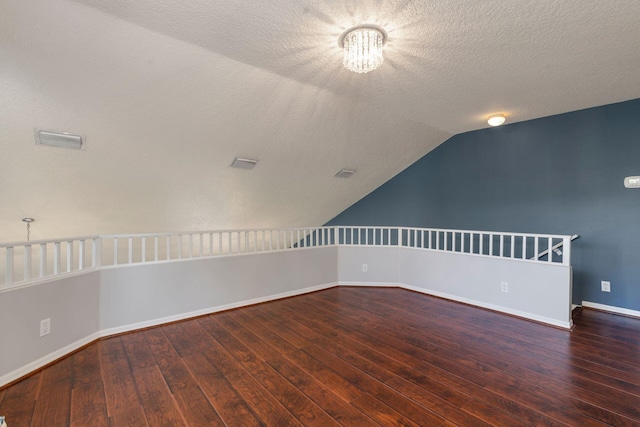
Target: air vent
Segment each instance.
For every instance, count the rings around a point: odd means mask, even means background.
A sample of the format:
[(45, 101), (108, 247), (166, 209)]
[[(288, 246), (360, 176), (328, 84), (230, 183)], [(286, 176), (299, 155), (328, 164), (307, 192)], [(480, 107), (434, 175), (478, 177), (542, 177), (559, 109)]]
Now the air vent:
[(245, 158), (236, 157), (231, 165), (231, 166), (235, 168), (246, 169), (253, 169), (256, 165), (258, 162), (258, 160)]
[(35, 140), (36, 144), (57, 147), (73, 149), (84, 150), (85, 148), (85, 142), (83, 136), (79, 135), (76, 135), (64, 132), (45, 130), (39, 129), (35, 129)]
[(357, 171), (354, 170), (346, 169), (342, 169), (334, 176), (342, 178), (347, 178), (351, 176)]

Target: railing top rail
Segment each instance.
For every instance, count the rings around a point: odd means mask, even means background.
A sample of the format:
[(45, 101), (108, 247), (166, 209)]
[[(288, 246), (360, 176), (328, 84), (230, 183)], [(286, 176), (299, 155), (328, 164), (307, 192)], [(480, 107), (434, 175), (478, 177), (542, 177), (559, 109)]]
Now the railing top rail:
[(112, 238), (145, 237), (165, 236), (186, 235), (190, 235), (224, 233), (251, 232), (285, 231), (329, 229), (333, 229), (333, 226), (316, 226), (314, 227), (300, 227), (278, 228), (267, 228), (245, 229), (230, 229), (208, 230), (179, 231), (173, 232), (147, 233), (125, 234), (110, 234), (100, 235), (101, 238)]
[[(570, 238), (575, 235), (552, 234), (532, 233), (528, 233), (504, 231), (475, 230), (452, 229), (440, 228), (432, 228), (410, 227), (390, 227), (393, 228), (398, 228), (402, 230), (420, 230), (440, 232), (450, 232), (472, 234), (479, 234), (506, 235), (511, 235), (520, 237), (523, 236), (528, 237), (551, 238)], [(354, 228), (358, 228), (355, 225)]]
[(331, 226), (326, 228), (358, 228), (377, 229), (399, 229), (403, 227), (395, 226), (390, 226), (370, 225), (338, 225), (334, 226)]
[(87, 240), (97, 239), (102, 236), (94, 235), (89, 236), (82, 236), (66, 238), (61, 238), (38, 240), (20, 241), (16, 242), (0, 243), (0, 248), (16, 247), (27, 246), (33, 246), (43, 244), (74, 241)]
[(409, 227), (400, 226), (348, 225), (337, 225), (335, 226), (322, 226), (278, 228), (236, 229), (167, 232), (153, 233), (121, 234), (108, 234), (38, 240), (10, 242), (6, 243), (0, 243), (0, 248), (15, 247), (72, 241), (87, 240), (102, 238), (110, 239), (121, 238), (162, 237), (168, 236), (183, 235), (249, 232), (297, 231), (328, 230), (337, 228), (342, 229), (378, 229), (417, 230), (424, 231), (475, 234), (510, 235), (521, 237), (553, 238), (556, 239), (571, 238), (576, 235), (560, 235), (512, 232), (504, 231), (472, 230), (437, 228)]

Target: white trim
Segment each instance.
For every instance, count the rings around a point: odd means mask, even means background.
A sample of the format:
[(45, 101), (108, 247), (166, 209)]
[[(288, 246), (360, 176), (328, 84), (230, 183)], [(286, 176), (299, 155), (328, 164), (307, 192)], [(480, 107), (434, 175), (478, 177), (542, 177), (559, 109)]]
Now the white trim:
[(277, 294), (214, 307), (142, 322), (98, 331), (82, 339), (68, 345), (45, 356), (35, 361), (21, 367), (0, 377), (0, 387), (25, 376), (50, 363), (65, 356), (83, 346), (91, 343), (100, 338), (164, 324), (240, 307), (247, 306), (313, 292), (338, 286), (338, 283), (329, 283)]
[(92, 267), (88, 267), (82, 270), (77, 270), (70, 272), (66, 272), (55, 275), (50, 275), (42, 278), (38, 278), (28, 282), (17, 282), (7, 286), (3, 285), (0, 285), (0, 294), (10, 291), (17, 290), (30, 287), (35, 286), (62, 279), (78, 276), (95, 272), (101, 270), (98, 268)]
[[(335, 247), (339, 245), (317, 245), (319, 246), (298, 247), (294, 248), (278, 249), (262, 251), (247, 252), (229, 253), (210, 255), (197, 256), (178, 258), (165, 259), (156, 261), (138, 261), (115, 264), (99, 267), (98, 270), (105, 270), (123, 268), (163, 264), (167, 264), (177, 262), (184, 262), (231, 257), (256, 255), (297, 251), (302, 250), (320, 249), (325, 248)], [(59, 277), (62, 275), (53, 276), (54, 279)], [(91, 272), (97, 269), (95, 268), (91, 268)]]
[(574, 324), (571, 318), (568, 322), (563, 322), (558, 320), (521, 311), (505, 307), (482, 302), (453, 295), (410, 285), (402, 284), (401, 287), (405, 289), (414, 291), (425, 294), (431, 295), (450, 300), (464, 303), (479, 307), (488, 309), (539, 322), (570, 330)]
[[(101, 330), (51, 353), (39, 359), (0, 377), (0, 387), (27, 375), (32, 372), (100, 338), (151, 327), (232, 309), (309, 293), (339, 286), (377, 287), (396, 287), (438, 297), (500, 312), (568, 329), (572, 328), (572, 322), (563, 322), (553, 319), (478, 301), (460, 297), (419, 287), (396, 282), (353, 282), (341, 281), (336, 283), (328, 283), (296, 290), (209, 308), (122, 326)], [(598, 304), (584, 301), (583, 306), (640, 317), (640, 312), (636, 311)]]
[(571, 311), (573, 312), (576, 308), (583, 307), (580, 305), (576, 304), (572, 304), (571, 307)]
[(96, 332), (92, 334), (44, 356), (38, 359), (0, 377), (0, 387), (25, 376), (41, 368), (54, 361), (63, 357), (84, 346), (93, 342), (98, 339), (100, 333)]
[(246, 300), (238, 302), (194, 311), (136, 323), (107, 329), (101, 330), (99, 333), (100, 338), (122, 333), (151, 327), (187, 319), (205, 315), (236, 308), (248, 306), (261, 303), (309, 293), (330, 288), (337, 286), (337, 283), (328, 283), (273, 295)]
[(583, 307), (592, 308), (613, 313), (627, 315), (627, 316), (636, 317), (640, 318), (640, 311), (602, 304), (587, 301), (583, 301), (582, 304)]
[[(554, 319), (500, 306), (486, 303), (453, 295), (402, 283), (394, 282), (350, 282), (340, 281), (337, 285), (342, 286), (380, 287), (396, 287), (438, 297), (479, 307), (535, 321), (566, 329), (571, 329), (573, 325), (572, 318), (568, 322), (564, 322)], [(636, 313), (640, 316), (640, 312)]]
[[(485, 258), (516, 262), (521, 262), (537, 264), (542, 264), (550, 266), (563, 267), (568, 267), (565, 264), (557, 262), (550, 263), (546, 261), (542, 261), (528, 258), (523, 259), (507, 256), (492, 255), (454, 251), (449, 249), (445, 250), (443, 249), (425, 248), (410, 246), (386, 246), (389, 247), (397, 247), (405, 249), (409, 249), (423, 251), (443, 253), (449, 253), (451, 254)], [(364, 247), (371, 247), (366, 245), (361, 245)], [(358, 246), (357, 244), (352, 246)]]
[(367, 282), (343, 281), (339, 281), (337, 286), (354, 287), (395, 287), (404, 288), (403, 284), (396, 282)]

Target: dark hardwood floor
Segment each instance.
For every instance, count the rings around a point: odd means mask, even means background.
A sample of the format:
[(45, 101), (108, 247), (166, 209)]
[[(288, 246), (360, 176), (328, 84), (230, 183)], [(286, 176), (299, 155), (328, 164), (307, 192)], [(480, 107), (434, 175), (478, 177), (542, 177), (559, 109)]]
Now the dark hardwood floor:
[(255, 425), (278, 426), (369, 426), (526, 426), (640, 426), (640, 320), (585, 309), (575, 317), (575, 330), (570, 332), (396, 288), (347, 288), (343, 287), (221, 313), (102, 340), (0, 392), (0, 415), (5, 415), (9, 426), (250, 426)]

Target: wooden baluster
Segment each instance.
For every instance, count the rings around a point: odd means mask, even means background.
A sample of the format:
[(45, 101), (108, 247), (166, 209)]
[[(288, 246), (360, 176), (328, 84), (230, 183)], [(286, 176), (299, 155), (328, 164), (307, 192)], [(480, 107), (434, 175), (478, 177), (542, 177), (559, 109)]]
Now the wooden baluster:
[(67, 241), (66, 244), (67, 261), (66, 272), (70, 272), (72, 271), (73, 259), (73, 242), (71, 241)]
[[(46, 276), (47, 264), (47, 257), (46, 244), (40, 244), (39, 262), (39, 278), (43, 278)], [(96, 267), (95, 254), (96, 249), (95, 248), (95, 244), (94, 242), (93, 250), (92, 263), (92, 267)]]
[(30, 281), (31, 277), (31, 261), (32, 253), (31, 249), (32, 249), (31, 245), (26, 245), (24, 249), (23, 270), (23, 279), (25, 282)]
[(7, 247), (5, 254), (5, 264), (6, 268), (5, 273), (5, 286), (13, 285), (14, 261), (14, 247)]

